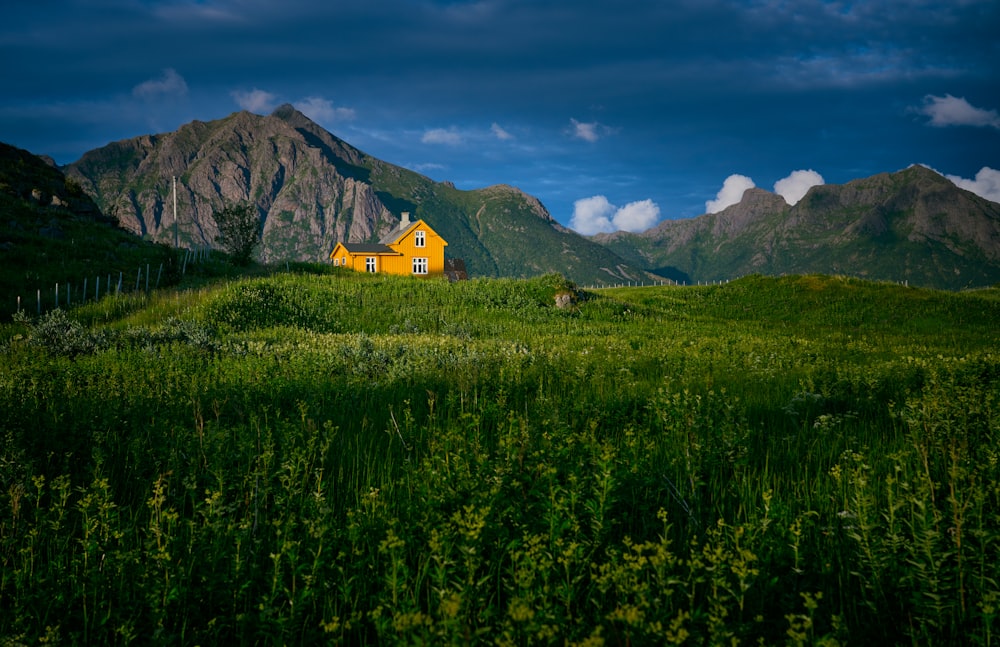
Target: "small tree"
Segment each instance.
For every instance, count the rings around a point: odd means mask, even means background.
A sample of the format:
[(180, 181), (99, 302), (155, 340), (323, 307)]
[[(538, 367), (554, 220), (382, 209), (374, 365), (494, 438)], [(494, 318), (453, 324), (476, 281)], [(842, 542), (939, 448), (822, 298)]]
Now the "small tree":
[(256, 207), (251, 204), (227, 205), (223, 210), (215, 213), (214, 218), (218, 228), (218, 235), (216, 240), (231, 256), (234, 263), (244, 265), (249, 263), (255, 247), (261, 242), (260, 222)]

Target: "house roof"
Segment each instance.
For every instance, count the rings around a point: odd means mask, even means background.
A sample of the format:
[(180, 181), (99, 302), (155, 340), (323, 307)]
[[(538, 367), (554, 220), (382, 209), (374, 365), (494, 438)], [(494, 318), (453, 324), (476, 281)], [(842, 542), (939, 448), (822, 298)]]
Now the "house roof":
[(395, 243), (405, 236), (409, 231), (415, 228), (422, 223), (421, 219), (414, 222), (401, 223), (396, 227), (380, 239), (380, 244), (387, 245)]
[(379, 243), (340, 243), (348, 252), (353, 253), (382, 254), (390, 254), (397, 255), (400, 253), (383, 244)]

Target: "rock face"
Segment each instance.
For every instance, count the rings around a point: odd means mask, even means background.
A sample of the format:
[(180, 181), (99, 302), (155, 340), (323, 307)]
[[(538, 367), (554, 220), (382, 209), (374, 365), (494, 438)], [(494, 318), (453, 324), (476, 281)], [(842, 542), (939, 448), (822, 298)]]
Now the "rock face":
[[(580, 283), (612, 283), (638, 279), (645, 275), (609, 250), (560, 226), (538, 200), (511, 186), (498, 185), (467, 192), (366, 155), (318, 126), (291, 106), (283, 106), (267, 117), (240, 111), (215, 122), (193, 122), (172, 133), (145, 136), (113, 143), (88, 153), (64, 170), (106, 211), (137, 235), (172, 245), (176, 239), (182, 247), (216, 246), (217, 229), (212, 215), (228, 205), (252, 203), (259, 211), (262, 235), (261, 261), (324, 261), (337, 242), (375, 242), (394, 227), (403, 211), (425, 220), (448, 241), (447, 256), (464, 259), (469, 276), (532, 276), (554, 271)], [(174, 218), (173, 178), (177, 177), (176, 222)]]
[(803, 273), (847, 274), (873, 279), (907, 281), (915, 285), (952, 289), (990, 285), (1000, 282), (1000, 206), (955, 186), (951, 181), (924, 167), (914, 166), (899, 172), (882, 174), (844, 184), (815, 186), (792, 207), (779, 196), (757, 188), (746, 191), (741, 202), (718, 213), (680, 221), (666, 221), (642, 234), (618, 233), (593, 237), (624, 258), (666, 277), (692, 282), (722, 280), (752, 273), (772, 274)]
[[(352, 161), (360, 161), (360, 154), (316, 127), (318, 134), (310, 131), (311, 122), (290, 108), (283, 108), (268, 118), (242, 112), (213, 123), (193, 122), (172, 133), (117, 142), (88, 153), (66, 169), (67, 175), (77, 180), (110, 213), (135, 234), (170, 244), (176, 235), (183, 246), (214, 246), (218, 232), (212, 214), (229, 204), (250, 203), (256, 206), (261, 216), (263, 260), (323, 260), (337, 240), (370, 240), (389, 230), (395, 222), (370, 185), (352, 175)], [(177, 178), (177, 223), (174, 219), (173, 180)]]
[(67, 179), (50, 158), (40, 157), (22, 149), (0, 142), (0, 192), (18, 198), (29, 200), (41, 207), (52, 207), (64, 209), (78, 216), (100, 220), (105, 220), (101, 212), (90, 196), (86, 194), (78, 183)]

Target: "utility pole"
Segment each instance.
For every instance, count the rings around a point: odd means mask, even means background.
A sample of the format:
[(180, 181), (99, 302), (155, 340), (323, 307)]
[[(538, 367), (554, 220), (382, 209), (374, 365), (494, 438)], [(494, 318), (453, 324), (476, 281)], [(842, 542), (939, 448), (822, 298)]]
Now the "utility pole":
[(179, 239), (177, 215), (177, 199), (176, 176), (173, 176), (173, 211), (174, 229), (175, 249), (179, 249)]

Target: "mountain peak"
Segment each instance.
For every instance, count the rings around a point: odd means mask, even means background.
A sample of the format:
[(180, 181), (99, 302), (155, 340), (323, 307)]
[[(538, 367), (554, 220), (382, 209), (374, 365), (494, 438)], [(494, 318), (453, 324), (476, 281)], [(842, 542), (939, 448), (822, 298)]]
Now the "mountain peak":
[(273, 111), (270, 116), (280, 120), (297, 129), (306, 129), (317, 134), (321, 134), (330, 135), (326, 131), (316, 124), (313, 120), (292, 105), (292, 104), (284, 103)]
[(298, 117), (307, 118), (290, 103), (284, 103), (276, 108), (271, 114), (271, 116), (276, 117), (280, 119), (287, 120)]
[(729, 206), (716, 214), (722, 218), (732, 220), (745, 222), (773, 213), (779, 213), (787, 209), (789, 205), (781, 195), (756, 187), (751, 187), (744, 192), (739, 202)]

